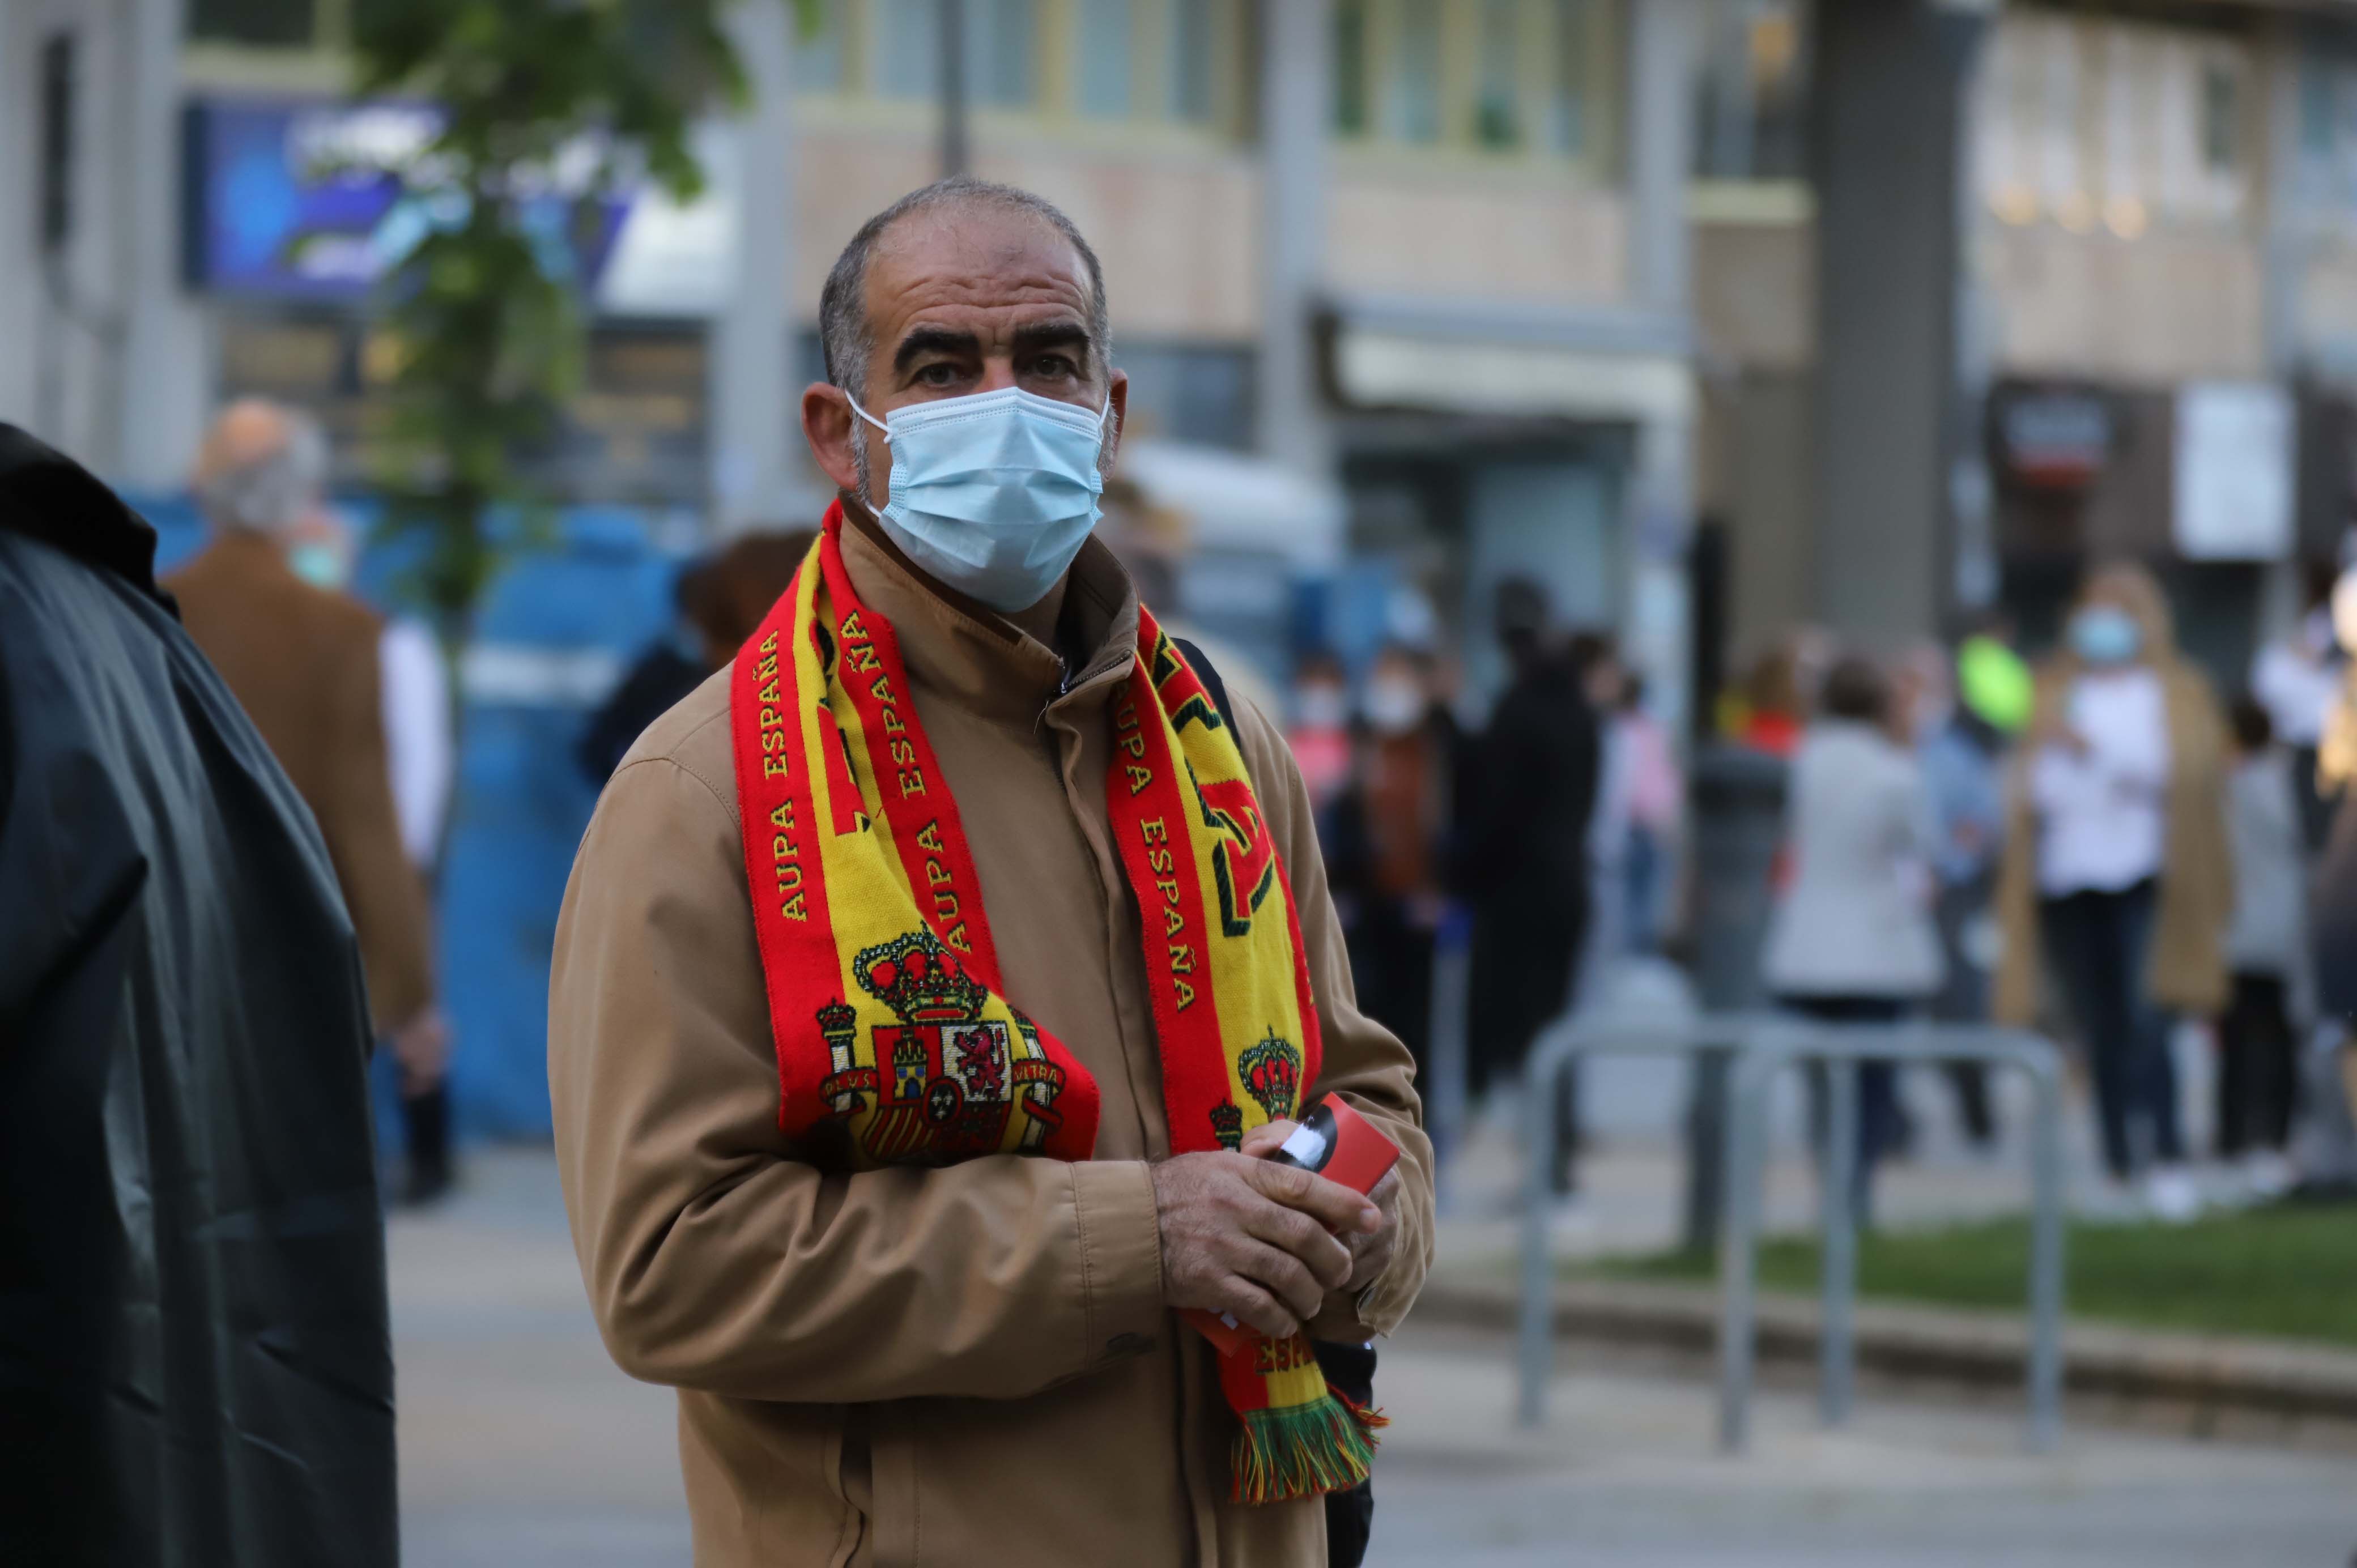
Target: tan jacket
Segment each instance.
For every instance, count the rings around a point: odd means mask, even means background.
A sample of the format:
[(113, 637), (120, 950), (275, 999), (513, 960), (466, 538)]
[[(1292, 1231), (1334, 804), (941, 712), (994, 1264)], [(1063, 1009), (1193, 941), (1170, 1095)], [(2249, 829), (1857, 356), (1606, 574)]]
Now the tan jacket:
[(355, 599), (312, 585), (293, 574), (276, 542), (253, 533), (227, 532), (164, 585), (177, 596), (184, 627), (223, 677), (316, 818), (328, 849), (361, 950), (372, 1020), (381, 1033), (406, 1023), (433, 1000), (426, 900), (421, 882), (403, 846), (393, 798), (380, 689), (381, 620)]
[[(2233, 904), (2233, 879), (2225, 814), (2225, 725), (2215, 698), (2202, 675), (2171, 652), (2155, 660), (2164, 686), (2171, 768), (2167, 803), (2167, 828), (2146, 990), (2164, 1008), (2196, 1017), (2214, 1015), (2223, 1008), (2231, 987), (2223, 943)], [(2025, 778), (2037, 744), (2031, 739), (2020, 746), (2008, 784), (2008, 818), (1995, 902), (2003, 944), (1992, 1006), (1997, 1021), (2026, 1028), (2037, 1022), (2043, 987), (2042, 944), (2038, 914), (2037, 823)], [(2078, 668), (2066, 656), (2040, 673), (2039, 712), (2059, 707)]]
[[(560, 1169), (587, 1291), (611, 1355), (630, 1374), (681, 1389), (681, 1443), (698, 1565), (801, 1565), (1317, 1568), (1325, 1562), (1323, 1509), (1315, 1500), (1251, 1508), (1227, 1501), (1232, 1425), (1205, 1344), (1164, 1309), (1150, 1162), (1169, 1153), (1136, 908), (1108, 831), (1104, 795), (1112, 698), (1131, 665), (1136, 604), (1111, 553), (1092, 542), (1071, 572), (1063, 620), (1068, 645), (1097, 650), (1064, 691), (1058, 656), (994, 615), (950, 605), (877, 538), (852, 526), (843, 548), (856, 589), (897, 630), (918, 710), (954, 791), (977, 865), (1010, 999), (1068, 1044), (1103, 1095), (1095, 1159), (1081, 1164), (996, 1155), (950, 1167), (846, 1174), (802, 1162), (779, 1133), (779, 1079), (740, 850), (726, 669), (648, 729), (607, 787), (576, 861), (555, 940), (550, 1023), (551, 1079)], [(1338, 1299), (1314, 1326), (1325, 1337), (1361, 1338), (1394, 1328), (1419, 1289), (1430, 1257), (1432, 1165), (1406, 1051), (1358, 1011), (1302, 783), (1275, 728), (1240, 703), (1239, 737), (1296, 893), (1326, 1045), (1320, 1090), (1343, 1090), (1405, 1149), (1397, 1260), (1368, 1296), (1363, 1324)]]

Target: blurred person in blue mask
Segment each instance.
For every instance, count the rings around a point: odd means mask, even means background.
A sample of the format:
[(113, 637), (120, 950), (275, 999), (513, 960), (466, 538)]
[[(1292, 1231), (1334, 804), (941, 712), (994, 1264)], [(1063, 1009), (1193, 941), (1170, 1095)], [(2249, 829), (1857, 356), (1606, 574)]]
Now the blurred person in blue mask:
[(1304, 780), (1312, 807), (1323, 822), (1351, 779), (1352, 763), (1351, 733), (1354, 711), (1348, 671), (1337, 655), (1322, 650), (1303, 657), (1295, 671), (1286, 739)]
[(1443, 873), (1452, 812), (1459, 732), (1436, 690), (1434, 660), (1423, 650), (1393, 643), (1378, 653), (1364, 682), (1351, 775), (1320, 833), (1331, 886), (1346, 931), (1361, 1009), (1396, 1034), (1416, 1059), (1420, 1081), (1427, 1069), (1435, 940), (1446, 910)]
[[(382, 714), (395, 815), (404, 849), (428, 892), (429, 909), (440, 868), (443, 832), (457, 768), (455, 724), (447, 667), (437, 639), (424, 621), (396, 610), (384, 617), (378, 646)], [(399, 1104), (404, 1178), (400, 1190), (402, 1201), (412, 1207), (430, 1204), (445, 1195), (455, 1183), (447, 1035), (415, 1036), (400, 1061)], [(360, 551), (353, 528), (341, 511), (322, 499), (286, 532), (287, 564), (302, 580), (327, 593), (341, 595), (350, 588)]]
[(2169, 1042), (2174, 1018), (2214, 1019), (2229, 1000), (2224, 942), (2234, 895), (2224, 803), (2227, 767), (2224, 718), (2205, 678), (2178, 653), (2166, 600), (2149, 571), (2126, 562), (2091, 574), (2066, 628), (2065, 643), (2040, 673), (2036, 709), (2013, 784), (1998, 897), (2003, 949), (1994, 1007), (1999, 1021), (2029, 1027), (2040, 1013), (2041, 965), (2049, 966), (2088, 1052), (2105, 1167), (2117, 1182), (2143, 1179), (2146, 1202), (2158, 1218), (2190, 1219), (2201, 1197), (2186, 1170), (2177, 1072)]
[(205, 439), (193, 481), (198, 502), (212, 532), (207, 549), (165, 583), (178, 603), (183, 625), (236, 695), (318, 822), (354, 923), (367, 974), (371, 1015), (403, 1067), (406, 1096), (425, 1107), (424, 1194), (429, 1197), (447, 1182), (447, 1110), (437, 1112), (449, 1036), (436, 1001), (427, 898), (397, 807), (387, 723), (384, 620), (341, 587), (350, 559), (350, 544), (322, 521), (329, 454), (324, 432), (307, 414), (263, 400), (247, 398), (224, 408)]

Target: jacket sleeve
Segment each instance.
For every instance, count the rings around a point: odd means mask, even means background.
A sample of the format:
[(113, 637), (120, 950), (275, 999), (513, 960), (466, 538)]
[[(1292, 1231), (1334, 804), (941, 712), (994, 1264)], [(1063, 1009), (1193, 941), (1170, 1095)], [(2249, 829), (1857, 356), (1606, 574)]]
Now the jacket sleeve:
[(383, 718), (379, 641), (372, 625), (361, 633), (335, 667), (336, 694), (324, 710), (337, 730), (327, 783), (334, 797), (321, 801), (316, 814), (352, 918), (365, 969), (372, 1023), (381, 1034), (407, 1023), (434, 1000), (427, 908), (423, 886), (404, 845), (393, 799)]
[(1359, 1011), (1342, 931), (1329, 895), (1308, 797), (1297, 768), (1275, 726), (1249, 703), (1240, 703), (1237, 716), (1240, 741), (1255, 789), (1294, 895), (1320, 1026), (1323, 1066), (1303, 1102), (1337, 1091), (1400, 1145), (1397, 1245), (1390, 1266), (1356, 1301), (1337, 1293), (1308, 1327), (1315, 1338), (1360, 1341), (1394, 1331), (1413, 1304), (1429, 1270), (1433, 1241), (1434, 1163), (1409, 1051), (1388, 1030)]
[(936, 1395), (1017, 1398), (1144, 1351), (1166, 1328), (1153, 1186), (1145, 1164), (990, 1156), (942, 1170), (825, 1171), (797, 1159), (780, 1133), (779, 1073), (728, 780), (707, 780), (666, 757), (628, 760), (606, 789), (575, 865), (555, 938), (548, 1038), (554, 1136), (573, 1235), (591, 1304), (609, 1351), (625, 1371), (647, 1380), (765, 1401), (849, 1402)]

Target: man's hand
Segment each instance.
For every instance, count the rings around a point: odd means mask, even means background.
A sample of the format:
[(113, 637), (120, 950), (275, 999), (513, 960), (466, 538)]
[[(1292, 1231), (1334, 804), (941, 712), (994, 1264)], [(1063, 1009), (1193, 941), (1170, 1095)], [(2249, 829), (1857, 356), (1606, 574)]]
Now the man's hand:
[(1159, 1228), (1166, 1303), (1174, 1307), (1224, 1312), (1272, 1337), (1288, 1337), (1320, 1309), (1328, 1292), (1346, 1286), (1355, 1268), (1352, 1251), (1334, 1234), (1368, 1235), (1387, 1225), (1377, 1206), (1346, 1187), (1303, 1170), (1238, 1153), (1207, 1152), (1177, 1156), (1151, 1167)]
[[(1340, 1238), (1351, 1253), (1352, 1273), (1340, 1289), (1354, 1295), (1381, 1275), (1392, 1260), (1397, 1242), (1396, 1207), (1400, 1184), (1396, 1165), (1377, 1183), (1367, 1196), (1379, 1208), (1382, 1223), (1374, 1230), (1344, 1232)], [(1239, 1152), (1260, 1159), (1274, 1155), (1299, 1124), (1292, 1120), (1276, 1120), (1254, 1128), (1241, 1139)]]
[(392, 1033), (391, 1048), (403, 1071), (404, 1094), (414, 1096), (426, 1091), (441, 1079), (447, 1070), (449, 1038), (447, 1025), (438, 1009), (429, 1005)]

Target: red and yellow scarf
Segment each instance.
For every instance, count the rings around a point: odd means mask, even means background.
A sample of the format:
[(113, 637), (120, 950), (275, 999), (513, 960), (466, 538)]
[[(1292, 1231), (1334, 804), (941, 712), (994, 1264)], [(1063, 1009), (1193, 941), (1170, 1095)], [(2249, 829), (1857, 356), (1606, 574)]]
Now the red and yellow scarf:
[[(731, 711), (746, 859), (780, 1069), (783, 1130), (862, 1167), (946, 1164), (1001, 1152), (1086, 1160), (1094, 1149), (1100, 1091), (1085, 1068), (1007, 999), (976, 874), (955, 803), (918, 718), (892, 628), (859, 601), (841, 562), (839, 502), (789, 589), (737, 656), (731, 677)], [(1289, 881), (1265, 824), (1237, 744), (1196, 672), (1141, 607), (1137, 656), (1113, 708), (1114, 743), (1106, 784), (1110, 820), (1140, 912), (1173, 1152), (1233, 1148), (1250, 1127), (1295, 1114), (1320, 1067), (1319, 1035)], [(1327, 1387), (1304, 1337), (1220, 1359), (1222, 1384), (1242, 1428), (1233, 1445), (1234, 1495), (1255, 1502), (1352, 1487), (1369, 1473), (1372, 1421)]]

